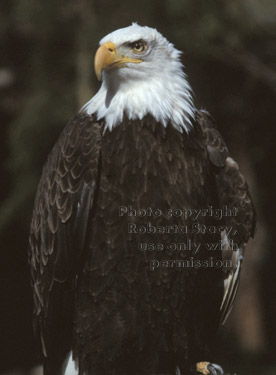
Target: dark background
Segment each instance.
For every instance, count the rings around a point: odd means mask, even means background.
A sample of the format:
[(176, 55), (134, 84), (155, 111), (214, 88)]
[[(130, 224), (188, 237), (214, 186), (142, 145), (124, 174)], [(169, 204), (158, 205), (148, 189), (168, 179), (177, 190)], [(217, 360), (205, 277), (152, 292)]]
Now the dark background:
[(276, 4), (274, 0), (166, 0), (121, 1), (117, 0), (42, 1), (32, 0), (1, 0), (0, 7), (0, 169), (1, 173), (0, 232), (1, 249), (0, 280), (0, 374), (39, 374), (30, 370), (37, 364), (36, 347), (32, 333), (32, 302), (27, 261), (28, 233), (34, 195), (43, 162), (65, 124), (98, 89), (93, 70), (93, 58), (100, 39), (109, 32), (128, 25), (133, 21), (156, 28), (183, 52), (183, 61), (194, 92), (196, 105), (210, 111), (230, 149), (248, 180), (258, 213), (258, 230), (255, 240), (248, 245), (239, 294), (230, 319), (221, 331), (218, 343), (218, 361), (229, 371), (244, 375), (271, 375), (276, 373), (276, 251), (275, 247), (276, 209), (275, 199), (276, 177), (275, 161), (276, 91)]

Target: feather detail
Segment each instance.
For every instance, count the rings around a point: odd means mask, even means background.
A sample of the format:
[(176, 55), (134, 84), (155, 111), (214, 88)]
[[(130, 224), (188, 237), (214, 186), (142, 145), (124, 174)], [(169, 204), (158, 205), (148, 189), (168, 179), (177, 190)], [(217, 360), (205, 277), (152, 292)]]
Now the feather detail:
[(100, 147), (100, 127), (91, 116), (83, 115), (77, 115), (67, 126), (62, 133), (58, 142), (53, 149), (43, 170), (36, 196), (31, 226), (29, 255), (34, 293), (36, 325), (39, 329), (43, 354), (45, 358), (45, 374), (52, 374), (56, 372), (71, 347), (71, 343), (73, 319), (72, 314), (73, 308), (75, 279), (83, 252), (86, 233), (99, 171)]
[(196, 117), (204, 135), (209, 158), (213, 166), (218, 197), (218, 202), (220, 206), (227, 205), (227, 207), (235, 211), (236, 215), (229, 216), (224, 218), (224, 224), (232, 228), (234, 234), (227, 235), (222, 231), (221, 238), (223, 246), (222, 256), (223, 260), (230, 260), (232, 266), (224, 270), (224, 289), (223, 296), (220, 308), (221, 312), (221, 324), (225, 323), (231, 311), (237, 293), (239, 282), (245, 246), (250, 237), (254, 237), (256, 224), (256, 216), (255, 211), (245, 178), (240, 171), (237, 163), (230, 156), (230, 154), (221, 136), (215, 127), (213, 120), (207, 111), (198, 111)]

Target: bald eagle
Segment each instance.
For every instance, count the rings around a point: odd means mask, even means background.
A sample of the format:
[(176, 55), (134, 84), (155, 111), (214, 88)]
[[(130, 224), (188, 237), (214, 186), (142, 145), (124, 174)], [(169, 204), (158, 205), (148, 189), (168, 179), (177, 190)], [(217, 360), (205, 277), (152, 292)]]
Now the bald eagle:
[(227, 318), (236, 295), (245, 245), (254, 232), (255, 215), (247, 184), (208, 113), (194, 107), (192, 94), (180, 60), (180, 52), (155, 29), (133, 25), (113, 32), (102, 39), (95, 56), (95, 72), (102, 85), (97, 93), (66, 126), (48, 157), (37, 189), (31, 225), (29, 258), (35, 307), (34, 318), (36, 331), (40, 339), (45, 375), (71, 374), (70, 365), (74, 363), (76, 370), (72, 373), (82, 375), (124, 375), (183, 374), (197, 373), (219, 375), (224, 372), (212, 359), (212, 347), (219, 324)]

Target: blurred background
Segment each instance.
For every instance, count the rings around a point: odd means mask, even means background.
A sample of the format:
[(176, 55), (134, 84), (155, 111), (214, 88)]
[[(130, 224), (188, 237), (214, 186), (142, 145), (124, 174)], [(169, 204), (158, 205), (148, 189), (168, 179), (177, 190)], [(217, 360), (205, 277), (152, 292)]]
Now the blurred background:
[(195, 104), (210, 111), (231, 151), (248, 180), (258, 213), (258, 228), (256, 238), (248, 245), (239, 293), (231, 317), (220, 332), (216, 359), (230, 372), (242, 375), (271, 375), (276, 373), (276, 250), (276, 205), (275, 130), (276, 120), (276, 0), (128, 0), (49, 0), (44, 2), (35, 0), (1, 0), (0, 5), (0, 155), (1, 159), (0, 210), (0, 374), (19, 375), (40, 374), (35, 368), (38, 364), (37, 347), (32, 334), (32, 302), (27, 261), (28, 233), (34, 195), (43, 163), (65, 124), (98, 89), (93, 70), (93, 59), (99, 40), (109, 32), (128, 25), (133, 21), (156, 28), (183, 53), (183, 62), (195, 95)]

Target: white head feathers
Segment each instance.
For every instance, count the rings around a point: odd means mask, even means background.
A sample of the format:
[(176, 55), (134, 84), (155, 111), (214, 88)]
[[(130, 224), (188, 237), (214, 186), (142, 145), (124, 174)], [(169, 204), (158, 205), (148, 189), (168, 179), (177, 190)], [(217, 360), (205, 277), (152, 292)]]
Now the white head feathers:
[(143, 61), (139, 64), (127, 63), (122, 67), (118, 67), (104, 71), (102, 75), (102, 85), (98, 93), (81, 109), (89, 114), (96, 114), (98, 120), (105, 118), (106, 125), (110, 130), (121, 122), (124, 115), (131, 119), (141, 119), (149, 113), (165, 127), (170, 121), (175, 128), (182, 132), (184, 130), (188, 132), (191, 126), (191, 121), (194, 117), (194, 107), (190, 88), (180, 60), (180, 52), (156, 30), (148, 27), (142, 27), (134, 23), (131, 26), (117, 30), (106, 36), (100, 41), (100, 45), (109, 42), (115, 43), (117, 51), (123, 51), (124, 56), (134, 56), (130, 48), (130, 44), (141, 40), (146, 43), (147, 48), (143, 54), (139, 56)]

